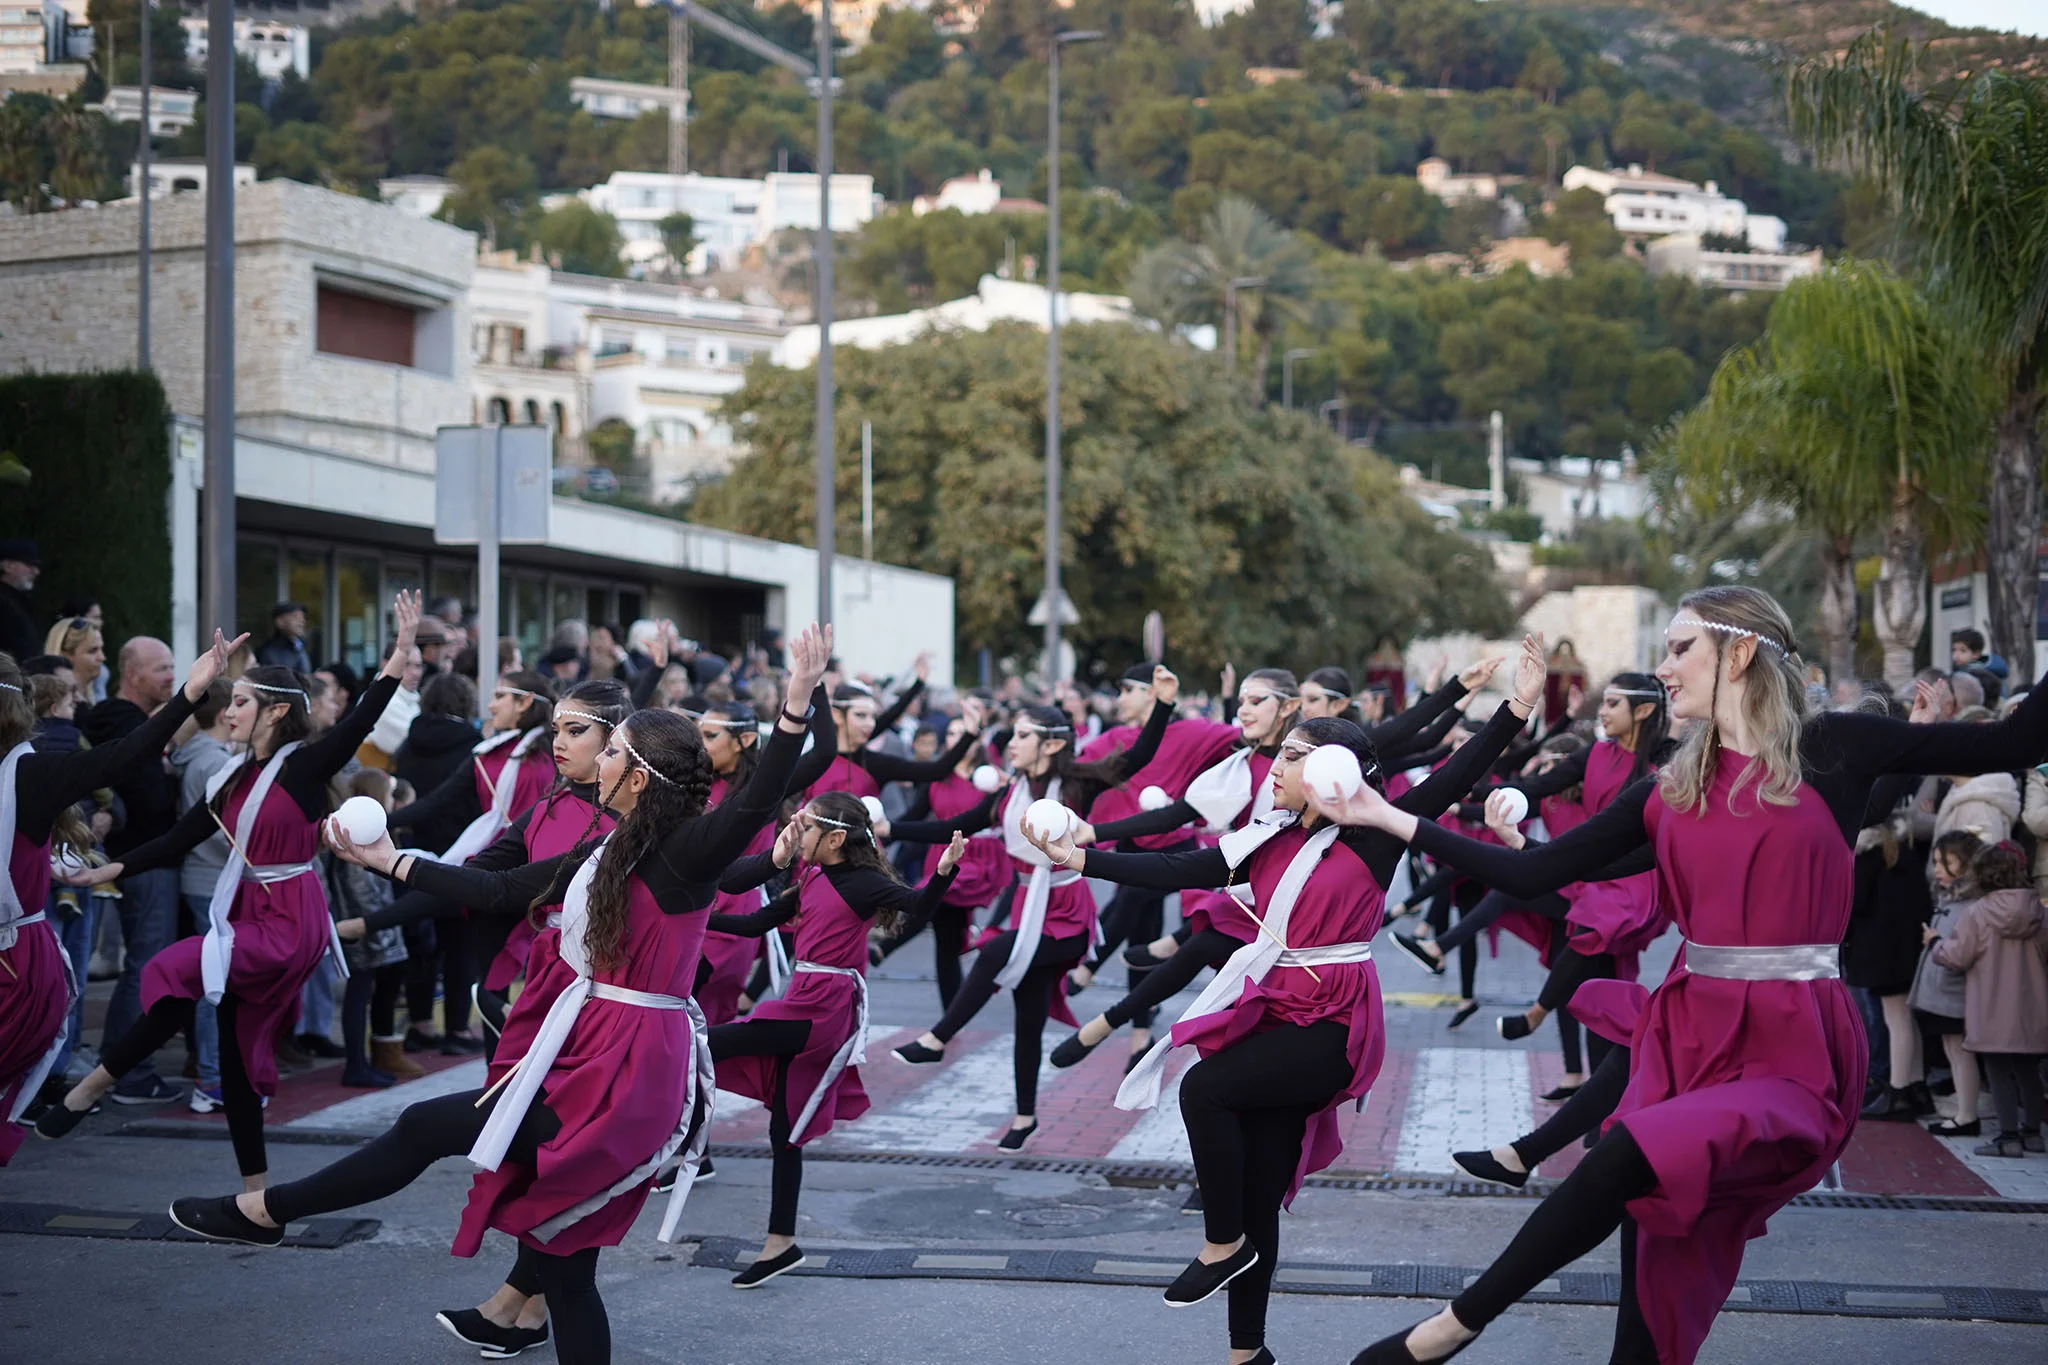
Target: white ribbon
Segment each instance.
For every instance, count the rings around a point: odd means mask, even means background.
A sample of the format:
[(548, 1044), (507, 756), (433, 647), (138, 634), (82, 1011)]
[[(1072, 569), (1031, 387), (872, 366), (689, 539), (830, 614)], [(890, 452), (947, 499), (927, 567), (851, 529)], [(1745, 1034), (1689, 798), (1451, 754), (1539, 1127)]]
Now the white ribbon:
[(1255, 785), (1251, 777), (1251, 749), (1238, 748), (1220, 762), (1197, 776), (1189, 786), (1184, 799), (1201, 814), (1210, 833), (1221, 833), (1231, 828), (1238, 816), (1249, 808), (1249, 820), (1256, 821), (1274, 808), (1271, 782)]
[[(63, 967), (67, 991), (67, 1008), (46, 1051), (22, 1079), (15, 1102), (7, 1116), (9, 1122), (19, 1121), (29, 1104), (33, 1102), (65, 1046), (70, 1005), (76, 1001), (81, 993), (81, 987), (68, 955), (64, 950), (60, 939), (52, 930), (51, 935)], [(14, 921), (6, 927), (11, 936), (20, 929), (46, 920), (46, 912), (39, 911)], [(6, 843), (11, 847), (11, 836)], [(10, 936), (9, 948), (14, 941)]]
[(17, 769), (22, 758), (32, 752), (32, 746), (24, 740), (0, 759), (0, 860), (6, 860), (0, 867), (0, 952), (10, 949), (15, 943), (20, 925), (26, 922), (26, 910), (12, 881), (11, 862), (18, 816)]
[[(248, 792), (238, 816), (235, 833), (209, 903), (209, 923), (201, 945), (202, 988), (207, 1001), (218, 1005), (227, 986), (235, 937), (230, 915), (238, 890), (250, 868), (244, 853), (251, 841), (258, 815), (288, 756), (299, 748), (300, 740), (283, 745), (265, 765)], [(249, 758), (246, 752), (231, 759), (208, 780), (205, 798), (209, 805)], [(330, 950), (336, 943), (330, 926)], [(259, 875), (268, 869), (256, 868)]]
[(482, 741), (472, 749), (473, 761), (517, 739), (517, 744), (495, 780), (491, 805), (462, 831), (446, 850), (438, 854), (415, 852), (418, 856), (453, 866), (463, 864), (493, 843), (513, 819), (512, 807), (522, 759), (527, 756), (544, 733), (542, 728), (536, 727), (521, 734), (509, 731)]
[(857, 970), (801, 960), (793, 964), (794, 972), (838, 975), (851, 978), (857, 986), (857, 1015), (853, 1033), (837, 1050), (791, 1127), (791, 1142), (800, 1142), (806, 1127), (838, 1079), (849, 1065), (861, 1065), (867, 1062), (865, 1042), (869, 1024), (869, 995), (865, 975)]
[[(1016, 935), (1008, 961), (995, 977), (997, 986), (1014, 990), (1028, 972), (1041, 939), (1051, 890), (1078, 882), (1083, 874), (1071, 870), (1055, 874), (1051, 860), (1025, 837), (1022, 826), (1024, 812), (1032, 802), (1028, 781), (1020, 779), (1013, 786), (1003, 814), (1003, 835), (1008, 855), (1031, 869), (1025, 881), (1022, 905), (1015, 910)], [(1048, 784), (1045, 799), (1058, 801), (1062, 781), (1056, 776)]]
[[(1233, 954), (1178, 1022), (1234, 1009), (1246, 983), (1260, 980), (1276, 965), (1312, 965), (1299, 957), (1315, 948), (1283, 948), (1290, 915), (1306, 883), (1340, 833), (1340, 827), (1332, 823), (1311, 835), (1289, 862), (1266, 909), (1264, 923), (1270, 934), (1259, 934)], [(1157, 1105), (1167, 1057), (1174, 1050), (1169, 1029), (1125, 1077), (1114, 1100), (1118, 1109), (1145, 1110)], [(1230, 854), (1229, 845), (1236, 839), (1241, 847), (1255, 831), (1265, 831), (1253, 849), (1293, 823), (1293, 812), (1281, 812), (1289, 817), (1286, 824), (1261, 823), (1224, 838), (1225, 856), (1235, 868), (1243, 860)], [(1347, 949), (1358, 945), (1330, 945)]]
[[(791, 963), (786, 942), (780, 929), (771, 929), (765, 937), (764, 946), (768, 975), (770, 996), (779, 998), (786, 992), (791, 976)], [(771, 902), (765, 887), (762, 891), (762, 900), (764, 909)]]

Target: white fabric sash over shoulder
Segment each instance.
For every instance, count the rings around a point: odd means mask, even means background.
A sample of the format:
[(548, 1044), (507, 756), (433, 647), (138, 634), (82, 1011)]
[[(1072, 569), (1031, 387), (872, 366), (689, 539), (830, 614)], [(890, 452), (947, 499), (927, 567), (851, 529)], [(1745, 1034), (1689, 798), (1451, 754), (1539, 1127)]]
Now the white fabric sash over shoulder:
[[(1011, 858), (1030, 868), (1019, 907), (1015, 910), (1016, 937), (1008, 960), (995, 978), (998, 986), (1013, 990), (1026, 976), (1041, 940), (1051, 891), (1080, 881), (1082, 873), (1054, 868), (1049, 858), (1026, 839), (1022, 826), (1024, 812), (1032, 803), (1029, 781), (1021, 776), (1012, 786), (1002, 815), (1004, 845)], [(1048, 783), (1045, 799), (1058, 801), (1062, 781), (1055, 776)]]

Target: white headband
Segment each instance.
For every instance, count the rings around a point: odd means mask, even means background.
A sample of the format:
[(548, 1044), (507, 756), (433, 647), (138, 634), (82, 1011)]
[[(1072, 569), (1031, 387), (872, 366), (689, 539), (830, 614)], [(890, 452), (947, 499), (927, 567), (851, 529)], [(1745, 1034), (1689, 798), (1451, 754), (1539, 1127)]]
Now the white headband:
[(0, 688), (14, 692), (21, 695), (26, 695), (23, 688), (10, 683), (0, 682)]
[(1609, 686), (1603, 690), (1603, 696), (1608, 695), (1630, 698), (1639, 698), (1649, 700), (1662, 700), (1665, 694), (1662, 688), (1653, 689), (1635, 689)]
[(557, 720), (565, 718), (582, 718), (604, 726), (608, 729), (614, 728), (616, 723), (594, 713), (580, 709), (570, 709), (567, 705), (556, 709), (553, 714)]
[(1675, 619), (1671, 624), (1673, 628), (1691, 626), (1716, 632), (1725, 636), (1749, 638), (1776, 651), (1782, 656), (1788, 654), (1787, 648), (1775, 640), (1756, 631), (1702, 619), (1695, 616), (1686, 616)]
[(240, 685), (267, 692), (296, 695), (309, 703), (310, 699), (307, 693), (302, 689), (293, 687), (283, 687), (265, 684), (244, 678), (237, 680)]
[(662, 773), (647, 761), (628, 740), (620, 737), (619, 742), (644, 770), (657, 779), (672, 787), (680, 786), (678, 782)]

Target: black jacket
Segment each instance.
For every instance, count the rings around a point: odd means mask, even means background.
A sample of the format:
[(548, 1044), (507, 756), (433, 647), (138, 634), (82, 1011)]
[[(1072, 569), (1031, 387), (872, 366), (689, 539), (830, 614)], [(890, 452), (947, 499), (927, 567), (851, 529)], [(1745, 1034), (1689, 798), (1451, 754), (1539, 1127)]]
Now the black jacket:
[(8, 585), (0, 584), (0, 651), (10, 654), (17, 663), (43, 653), (42, 644), (45, 634), (36, 624), (38, 618), (25, 593)]
[(303, 642), (277, 631), (256, 652), (257, 663), (264, 665), (289, 667), (303, 674), (310, 674), (313, 670), (313, 665)]
[[(113, 789), (126, 808), (125, 824), (106, 838), (108, 856), (117, 860), (138, 845), (167, 833), (178, 819), (178, 785), (165, 763), (138, 763)], [(86, 741), (96, 748), (109, 746), (146, 723), (149, 714), (132, 701), (115, 696), (91, 708), (81, 718), (79, 727)]]
[[(394, 776), (411, 783), (418, 798), (437, 789), (451, 774), (471, 764), (471, 751), (481, 738), (475, 725), (453, 716), (423, 713), (413, 719), (406, 738), (394, 758)], [(444, 850), (459, 836), (466, 822), (459, 816), (422, 822), (414, 828), (411, 846), (438, 852)]]

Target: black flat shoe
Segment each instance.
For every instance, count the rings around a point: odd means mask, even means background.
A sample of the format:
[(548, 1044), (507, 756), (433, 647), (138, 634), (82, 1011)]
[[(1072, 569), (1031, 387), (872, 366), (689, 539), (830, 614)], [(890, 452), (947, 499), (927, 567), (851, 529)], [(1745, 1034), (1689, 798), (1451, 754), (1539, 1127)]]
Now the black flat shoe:
[(659, 1170), (651, 1186), (651, 1194), (667, 1194), (672, 1192), (676, 1183), (680, 1169), (679, 1165), (669, 1165)]
[(307, 1033), (298, 1035), (296, 1042), (299, 1049), (311, 1057), (320, 1059), (333, 1060), (345, 1059), (346, 1050), (324, 1035)]
[(1975, 1137), (1981, 1135), (1981, 1120), (1973, 1119), (1967, 1123), (1961, 1123), (1954, 1120), (1945, 1120), (1927, 1126), (1926, 1130), (1929, 1134), (1939, 1137)]
[(1447, 1029), (1456, 1030), (1477, 1013), (1479, 1006), (1475, 1001), (1459, 1007), (1448, 1022)]
[(479, 1310), (471, 1309), (442, 1310), (435, 1315), (435, 1321), (456, 1338), (470, 1345), (487, 1348), (496, 1343), (496, 1334), (505, 1330), (483, 1316)]
[(1888, 1087), (1883, 1093), (1861, 1110), (1859, 1117), (1865, 1121), (1908, 1122), (1916, 1117), (1916, 1106), (1909, 1088)]
[(937, 1063), (944, 1059), (943, 1050), (933, 1050), (914, 1040), (891, 1050), (900, 1061), (913, 1065), (919, 1065)]
[(1277, 1360), (1269, 1348), (1262, 1346), (1257, 1354), (1244, 1365), (1277, 1365)]
[(1190, 1263), (1164, 1292), (1163, 1298), (1167, 1306), (1175, 1308), (1187, 1307), (1204, 1301), (1226, 1286), (1230, 1281), (1255, 1266), (1259, 1258), (1256, 1250), (1247, 1240), (1235, 1253), (1216, 1263), (1203, 1263), (1198, 1259)]
[(998, 1146), (1000, 1150), (1013, 1151), (1021, 1150), (1025, 1144), (1039, 1130), (1039, 1125), (1035, 1120), (1025, 1128), (1012, 1128), (999, 1139)]
[(1525, 1016), (1521, 1015), (1502, 1016), (1495, 1021), (1499, 1036), (1505, 1040), (1514, 1041), (1527, 1038), (1533, 1034), (1534, 1030)]
[(448, 1056), (470, 1056), (482, 1053), (485, 1049), (485, 1043), (479, 1039), (463, 1035), (451, 1034), (443, 1036), (438, 1049), (440, 1054)]
[(538, 1329), (526, 1329), (515, 1326), (498, 1330), (504, 1334), (498, 1343), (481, 1347), (480, 1354), (483, 1359), (508, 1359), (519, 1355), (526, 1351), (546, 1344), (550, 1336), (550, 1324), (544, 1321)]
[(1493, 1157), (1489, 1150), (1453, 1152), (1453, 1161), (1462, 1170), (1476, 1179), (1520, 1189), (1525, 1186), (1529, 1177), (1529, 1173), (1512, 1171)]
[(695, 1180), (698, 1184), (715, 1178), (716, 1173), (711, 1159), (707, 1154), (701, 1161)]
[(1096, 1046), (1082, 1042), (1078, 1033), (1069, 1037), (1056, 1046), (1050, 1055), (1050, 1063), (1054, 1068), (1063, 1069), (1076, 1065), (1090, 1055)]
[(56, 1140), (67, 1136), (90, 1111), (72, 1111), (60, 1101), (41, 1112), (35, 1120), (35, 1130), (40, 1138), (50, 1140)]
[(794, 1245), (772, 1259), (757, 1260), (731, 1280), (732, 1287), (739, 1289), (752, 1289), (779, 1275), (804, 1264), (805, 1259), (800, 1247)]
[(1445, 966), (1443, 959), (1430, 954), (1421, 946), (1423, 941), (1417, 936), (1396, 932), (1391, 935), (1393, 942), (1421, 967), (1433, 975), (1440, 976), (1444, 974)]
[(1062, 979), (1065, 995), (1070, 998), (1077, 996), (1089, 987), (1076, 981), (1071, 974), (1067, 974)]
[(1127, 947), (1122, 954), (1123, 960), (1127, 966), (1144, 969), (1149, 968), (1157, 968), (1169, 959), (1157, 957), (1151, 950), (1151, 945), (1147, 943)]
[(1197, 1185), (1189, 1194), (1184, 1201), (1180, 1209), (1181, 1215), (1194, 1216), (1200, 1216), (1205, 1213), (1205, 1203), (1200, 1189)]
[(1124, 1074), (1128, 1076), (1139, 1065), (1152, 1049), (1149, 1045), (1146, 1049), (1133, 1052), (1128, 1055), (1124, 1068)]
[(1449, 1360), (1462, 1353), (1472, 1342), (1468, 1341), (1442, 1356), (1433, 1357), (1430, 1362), (1421, 1362), (1406, 1347), (1406, 1338), (1414, 1329), (1414, 1324), (1367, 1347), (1353, 1358), (1352, 1365), (1436, 1365), (1436, 1362)]
[(403, 1038), (403, 1050), (408, 1053), (437, 1051), (441, 1047), (442, 1040), (440, 1036), (426, 1033), (414, 1027), (409, 1027)]
[(1557, 1103), (1561, 1103), (1577, 1093), (1580, 1087), (1559, 1085), (1540, 1097), (1543, 1101)]
[(173, 1202), (168, 1211), (172, 1221), (182, 1229), (209, 1240), (231, 1242), (260, 1247), (276, 1247), (284, 1240), (284, 1228), (264, 1228), (239, 1212), (235, 1195), (215, 1198), (183, 1198)]

